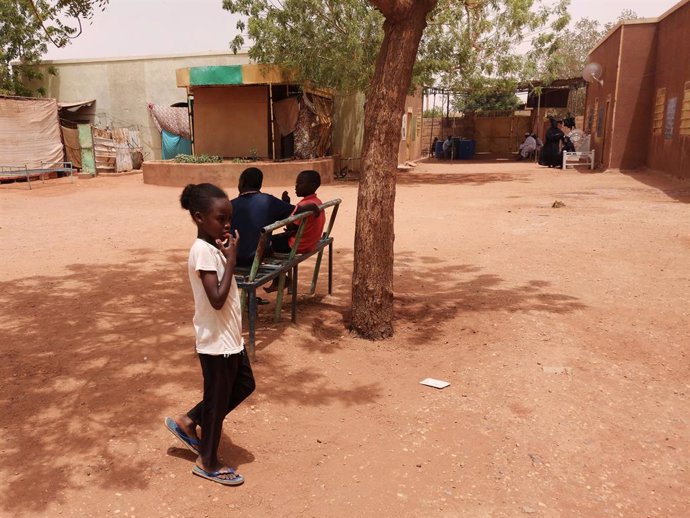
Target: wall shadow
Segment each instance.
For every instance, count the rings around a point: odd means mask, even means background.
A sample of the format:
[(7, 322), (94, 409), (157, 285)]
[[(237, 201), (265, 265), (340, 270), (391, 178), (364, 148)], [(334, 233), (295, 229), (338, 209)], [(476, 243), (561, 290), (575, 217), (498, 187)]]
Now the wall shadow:
[(465, 173), (445, 173), (417, 172), (407, 171), (398, 173), (396, 181), (397, 185), (416, 185), (420, 184), (431, 185), (474, 185), (476, 186), (502, 182), (532, 183), (531, 173)]
[(654, 171), (646, 168), (637, 170), (620, 170), (621, 173), (643, 184), (658, 190), (674, 200), (683, 203), (690, 203), (690, 181), (686, 179), (681, 179), (671, 176), (666, 173), (659, 171)]
[(118, 264), (72, 264), (63, 275), (42, 275), (0, 282), (0, 341), (5, 360), (0, 367), (0, 383), (6, 399), (3, 456), (0, 472), (6, 482), (0, 490), (0, 507), (11, 515), (40, 513), (52, 501), (62, 501), (67, 490), (94, 484), (107, 489), (143, 489), (147, 484), (145, 478), (131, 473), (144, 473), (149, 467), (136, 454), (141, 447), (136, 436), (162, 424), (162, 408), (170, 403), (160, 389), (170, 385), (183, 392), (199, 389), (192, 340), (183, 323), (192, 316), (187, 290), (182, 282), (186, 252), (169, 250), (166, 257), (153, 250), (135, 250), (131, 261)]

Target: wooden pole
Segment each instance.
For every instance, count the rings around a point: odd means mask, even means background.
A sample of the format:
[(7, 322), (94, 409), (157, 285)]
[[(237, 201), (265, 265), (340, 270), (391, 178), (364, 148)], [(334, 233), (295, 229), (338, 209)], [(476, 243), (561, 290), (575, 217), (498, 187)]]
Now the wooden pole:
[(192, 154), (193, 156), (195, 153), (194, 125), (193, 108), (193, 101), (194, 97), (190, 93), (189, 87), (187, 87), (187, 100), (188, 114), (190, 133), (190, 138)]
[(272, 85), (273, 84), (269, 83), (269, 94), (270, 108), (271, 130), (272, 154), (272, 158), (275, 162), (276, 158), (275, 133), (274, 129), (275, 129), (274, 113), (273, 100)]

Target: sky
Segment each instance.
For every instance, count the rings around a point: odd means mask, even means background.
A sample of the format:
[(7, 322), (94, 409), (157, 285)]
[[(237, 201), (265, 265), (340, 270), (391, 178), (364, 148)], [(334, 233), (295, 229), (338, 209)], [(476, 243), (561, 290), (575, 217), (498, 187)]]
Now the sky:
[[(96, 13), (92, 21), (84, 25), (83, 33), (65, 48), (59, 49), (50, 44), (44, 59), (56, 60), (196, 53), (211, 51), (229, 51), (229, 41), (234, 37), (236, 17), (222, 9), (222, 0), (111, 0), (105, 11)], [(593, 18), (603, 23), (615, 20), (623, 9), (631, 9), (641, 17), (658, 17), (680, 0), (571, 0), (569, 11), (573, 20), (585, 17)]]

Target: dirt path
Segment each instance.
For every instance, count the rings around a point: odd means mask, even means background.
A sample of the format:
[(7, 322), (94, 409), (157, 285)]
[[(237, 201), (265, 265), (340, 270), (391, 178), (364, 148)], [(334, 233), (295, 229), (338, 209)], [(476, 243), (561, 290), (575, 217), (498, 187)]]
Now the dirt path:
[[(272, 305), (263, 310), (255, 371), (259, 390), (227, 420), (221, 452), (248, 480), (242, 488), (223, 488), (190, 475), (193, 459), (163, 427), (163, 417), (192, 406), (200, 395), (200, 374), (193, 347), (191, 321), (192, 305), (184, 264), (195, 230), (178, 203), (179, 189), (143, 185), (139, 176), (62, 183), (54, 180), (31, 191), (18, 184), (0, 187), (0, 252), (3, 262), (0, 280), (0, 390), (3, 413), (0, 450), (0, 516), (214, 516), (232, 510), (247, 516), (635, 516), (686, 517), (690, 500), (690, 373), (688, 351), (690, 344), (690, 184), (648, 174), (551, 172), (530, 164), (499, 163), (419, 166), (414, 172), (401, 173), (396, 204), (396, 336), (380, 344), (358, 340), (347, 333), (356, 185), (325, 186), (320, 197), (344, 199), (336, 227), (335, 292), (327, 297), (322, 275), (318, 297), (301, 299), (298, 325), (270, 323)], [(418, 384), (425, 376), (449, 380), (451, 386), (440, 391)]]

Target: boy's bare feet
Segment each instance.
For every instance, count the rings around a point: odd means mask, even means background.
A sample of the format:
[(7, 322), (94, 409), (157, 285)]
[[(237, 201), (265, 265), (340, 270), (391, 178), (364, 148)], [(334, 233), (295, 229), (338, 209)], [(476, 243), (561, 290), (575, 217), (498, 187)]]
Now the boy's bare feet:
[[(278, 287), (279, 283), (278, 279), (273, 279), (272, 284), (267, 287), (263, 288), (266, 293), (272, 293), (278, 291)], [(291, 279), (288, 275), (285, 280), (284, 289), (288, 288), (288, 294), (291, 294)]]

